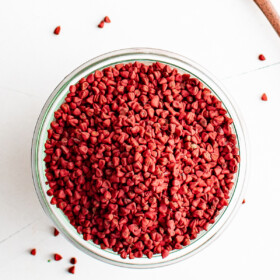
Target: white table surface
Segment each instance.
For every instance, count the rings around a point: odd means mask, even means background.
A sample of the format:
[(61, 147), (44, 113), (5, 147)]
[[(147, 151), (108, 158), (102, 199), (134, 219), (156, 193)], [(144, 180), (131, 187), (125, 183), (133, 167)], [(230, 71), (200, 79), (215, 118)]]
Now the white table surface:
[[(171, 278), (194, 279), (280, 279), (280, 240), (279, 235), (280, 175), (280, 117), (279, 113), (280, 95), (280, 40), (252, 0), (220, 0), (124, 1), (109, 0), (99, 1), (54, 1), (11, 0), (1, 1), (0, 18), (0, 211), (0, 279), (82, 279), (136, 279), (166, 280)], [(246, 195), (246, 204), (241, 207), (235, 219), (222, 236), (209, 247), (192, 258), (168, 267), (150, 270), (134, 270), (115, 267), (96, 260), (80, 252), (62, 236), (54, 237), (52, 223), (42, 210), (34, 190), (30, 167), (30, 150), (33, 131), (38, 115), (47, 98), (58, 83), (77, 66), (96, 56), (113, 50), (136, 46), (159, 48), (176, 52), (195, 60), (217, 76), (231, 92), (243, 114), (251, 141), (251, 178)], [(75, 276), (68, 274), (69, 260), (74, 255), (78, 260)], [(95, 27), (105, 15), (111, 16), (112, 24), (106, 24), (104, 30)], [(54, 252), (62, 253), (64, 259), (59, 262), (47, 262)], [(57, 25), (62, 25), (61, 33), (58, 37), (51, 33)], [(262, 102), (259, 98), (264, 91), (268, 94), (268, 102)], [(37, 257), (31, 256), (28, 251), (33, 247), (37, 248)], [(262, 62), (257, 59), (261, 52), (268, 59)], [(280, 12), (280, 1), (275, 0), (274, 4)]]

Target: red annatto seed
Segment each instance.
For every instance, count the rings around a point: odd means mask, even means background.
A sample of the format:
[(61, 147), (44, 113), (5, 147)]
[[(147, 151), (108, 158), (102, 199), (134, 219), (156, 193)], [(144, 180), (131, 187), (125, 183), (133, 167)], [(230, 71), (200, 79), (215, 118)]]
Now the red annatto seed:
[(75, 264), (77, 263), (77, 259), (74, 257), (70, 259), (70, 263), (74, 265)]
[(158, 108), (159, 104), (159, 97), (158, 96), (154, 96), (151, 100), (151, 106), (155, 108)]
[(30, 253), (31, 255), (35, 256), (37, 252), (35, 248), (31, 250)]
[(260, 54), (258, 58), (260, 58), (258, 59), (262, 61), (266, 60), (265, 56), (262, 54)]
[(106, 17), (105, 15), (104, 22), (109, 23), (111, 23), (111, 21), (109, 17), (107, 15)]
[(55, 253), (54, 256), (54, 260), (56, 261), (60, 261), (62, 258), (63, 257), (59, 254)]
[(261, 97), (261, 98), (263, 101), (267, 101), (268, 99), (267, 100), (267, 96), (264, 92)]
[(45, 154), (46, 176), (48, 187), (47, 193), (51, 198), (51, 204), (61, 209), (78, 232), (84, 239), (98, 245), (103, 249), (111, 249), (119, 254), (121, 258), (140, 258), (145, 255), (149, 258), (160, 253), (165, 259), (172, 250), (178, 250), (186, 246), (213, 223), (222, 209), (228, 205), (234, 185), (235, 174), (238, 170), (240, 159), (236, 136), (233, 132), (231, 119), (220, 101), (197, 79), (185, 74), (181, 75), (177, 70), (160, 62), (150, 65), (146, 65), (136, 61), (135, 63), (121, 64), (101, 70), (97, 70), (70, 87), (65, 101), (55, 113), (48, 132), (48, 138), (45, 143)]
[(103, 28), (104, 26), (104, 21), (101, 21), (98, 25), (99, 28)]
[(54, 229), (54, 236), (58, 236), (59, 235), (59, 231), (55, 228)]
[(244, 200), (243, 198), (242, 204), (245, 204), (246, 202), (245, 198)]
[(75, 274), (75, 266), (73, 266), (69, 268), (68, 271), (69, 273), (74, 274)]
[(162, 250), (161, 254), (162, 256), (162, 258), (166, 258), (169, 254), (169, 251), (167, 250)]
[(54, 29), (54, 34), (57, 35), (59, 35), (61, 30), (61, 28), (62, 27), (58, 26)]

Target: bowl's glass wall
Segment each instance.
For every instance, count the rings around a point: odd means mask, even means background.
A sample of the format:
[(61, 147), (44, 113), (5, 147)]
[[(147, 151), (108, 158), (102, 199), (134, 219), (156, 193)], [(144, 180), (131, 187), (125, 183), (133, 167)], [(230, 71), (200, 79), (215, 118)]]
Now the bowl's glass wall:
[[(202, 249), (214, 239), (229, 222), (241, 203), (245, 180), (246, 179), (247, 153), (243, 123), (232, 100), (228, 95), (220, 84), (213, 77), (197, 64), (188, 59), (172, 53), (160, 50), (150, 49), (125, 49), (100, 56), (84, 64), (75, 70), (60, 83), (47, 101), (38, 119), (34, 134), (32, 146), (32, 168), (33, 178), (36, 190), (41, 203), (45, 211), (51, 218), (59, 230), (75, 245), (80, 249), (94, 257), (110, 263), (122, 266), (142, 268), (155, 267), (170, 264), (192, 255)], [(92, 242), (83, 240), (82, 235), (79, 235), (74, 227), (70, 225), (68, 219), (61, 210), (49, 203), (51, 198), (45, 194), (49, 187), (45, 183), (47, 180), (44, 172), (45, 168), (45, 164), (43, 160), (45, 156), (44, 149), (44, 144), (47, 139), (47, 131), (53, 118), (54, 112), (58, 109), (63, 102), (68, 92), (69, 85), (77, 83), (82, 78), (98, 70), (120, 63), (127, 63), (137, 61), (148, 64), (158, 61), (176, 68), (182, 73), (188, 73), (192, 76), (198, 78), (205, 86), (209, 88), (216, 97), (221, 100), (228, 113), (234, 122), (232, 127), (236, 133), (241, 157), (241, 162), (234, 181), (235, 183), (231, 193), (229, 206), (224, 208), (216, 219), (215, 223), (209, 226), (208, 231), (202, 231), (195, 240), (192, 240), (190, 245), (180, 250), (173, 250), (166, 259), (162, 259), (160, 255), (156, 255), (151, 259), (144, 257), (140, 259), (121, 259), (119, 255), (109, 249), (103, 250)]]

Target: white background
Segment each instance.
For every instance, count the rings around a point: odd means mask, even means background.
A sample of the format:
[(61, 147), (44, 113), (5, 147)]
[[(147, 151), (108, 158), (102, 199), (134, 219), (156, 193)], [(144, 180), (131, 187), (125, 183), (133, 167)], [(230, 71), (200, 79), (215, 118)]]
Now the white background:
[[(154, 1), (150, 0), (132, 1), (127, 0), (73, 1), (66, 0), (28, 1), (1, 0), (0, 17), (0, 224), (0, 279), (82, 279), (129, 279), (164, 280), (171, 279), (255, 279), (280, 279), (279, 263), (280, 259), (279, 217), (280, 193), (279, 175), (280, 171), (280, 117), (279, 113), (280, 97), (280, 40), (252, 0), (191, 0)], [(134, 270), (114, 267), (91, 258), (80, 252), (62, 236), (54, 237), (52, 224), (43, 211), (35, 194), (30, 171), (30, 152), (33, 130), (42, 106), (54, 88), (65, 76), (82, 63), (105, 52), (127, 47), (151, 47), (173, 51), (190, 58), (199, 63), (217, 76), (231, 92), (243, 114), (251, 141), (251, 178), (246, 195), (246, 204), (242, 205), (235, 219), (221, 237), (205, 250), (192, 258), (168, 267), (150, 270)], [(78, 260), (75, 276), (68, 274), (69, 260), (74, 255)], [(105, 15), (110, 16), (112, 23), (99, 30), (96, 26)], [(54, 252), (61, 253), (64, 258), (61, 262), (48, 261)], [(57, 25), (62, 25), (61, 33), (58, 37), (51, 33)], [(264, 91), (268, 94), (268, 102), (262, 102), (259, 98)], [(37, 257), (30, 256), (29, 249), (37, 247)], [(257, 59), (261, 52), (268, 58), (263, 63)], [(275, 0), (274, 3), (280, 12), (280, 1)]]

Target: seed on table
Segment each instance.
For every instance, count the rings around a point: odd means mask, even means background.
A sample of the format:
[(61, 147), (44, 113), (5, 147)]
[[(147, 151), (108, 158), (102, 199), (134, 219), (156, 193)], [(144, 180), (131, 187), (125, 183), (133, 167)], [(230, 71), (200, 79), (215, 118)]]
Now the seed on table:
[(54, 256), (54, 260), (56, 261), (60, 261), (62, 258), (63, 257), (59, 254), (55, 253)]
[(59, 35), (61, 30), (61, 28), (62, 27), (58, 26), (54, 29), (54, 34), (57, 35)]
[(75, 266), (73, 266), (69, 268), (68, 271), (69, 273), (74, 274), (75, 274)]
[(31, 250), (30, 253), (31, 255), (35, 256), (37, 252), (35, 248)]
[(105, 15), (104, 22), (109, 23), (111, 23), (111, 21), (109, 17), (107, 15), (106, 17)]
[(263, 101), (267, 101), (268, 99), (267, 100), (267, 96), (264, 92), (261, 97), (261, 98)]
[(262, 61), (266, 60), (265, 56), (262, 54), (260, 54), (258, 58), (260, 58), (258, 59)]
[(101, 21), (98, 25), (99, 28), (103, 28), (104, 26), (104, 21)]
[(54, 229), (54, 236), (58, 236), (59, 235), (59, 231), (55, 228)]
[(243, 198), (242, 204), (245, 204), (246, 202), (245, 198), (244, 200)]
[(77, 263), (77, 259), (74, 257), (70, 259), (70, 263), (72, 264), (76, 264)]

